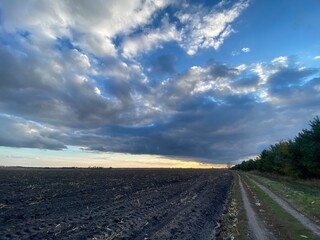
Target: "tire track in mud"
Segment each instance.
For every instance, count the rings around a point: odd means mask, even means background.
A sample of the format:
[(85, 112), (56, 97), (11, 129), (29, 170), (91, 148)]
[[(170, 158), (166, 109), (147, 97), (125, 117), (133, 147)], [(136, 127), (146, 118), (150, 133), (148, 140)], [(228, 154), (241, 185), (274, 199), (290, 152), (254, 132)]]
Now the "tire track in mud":
[(303, 214), (299, 212), (291, 206), (283, 199), (279, 197), (271, 191), (271, 190), (257, 182), (251, 178), (250, 178), (257, 186), (265, 192), (275, 201), (286, 211), (290, 214), (301, 223), (305, 227), (310, 230), (315, 234), (319, 236), (320, 236), (320, 226), (319, 226), (314, 223), (304, 215)]
[(202, 194), (200, 194), (196, 201), (191, 202), (189, 205), (184, 207), (174, 218), (170, 219), (168, 223), (153, 234), (152, 234), (150, 239), (215, 239), (215, 226), (221, 215), (222, 209), (216, 206), (223, 206), (226, 200), (226, 196), (221, 195), (218, 193), (222, 193), (225, 186), (218, 184), (208, 184)]
[[(139, 206), (135, 206), (132, 210), (132, 206), (128, 206), (129, 209), (124, 211), (128, 217), (122, 218), (123, 224), (119, 227), (113, 226), (117, 224), (110, 225), (110, 228), (114, 228), (116, 233), (121, 229), (121, 235), (125, 236), (126, 235), (131, 238), (136, 238), (136, 235), (149, 225), (151, 220), (157, 221), (167, 215), (168, 215), (168, 209), (180, 198), (180, 194), (185, 190), (181, 190), (177, 192), (174, 191), (173, 187), (166, 190), (169, 191), (161, 194), (168, 196), (164, 198), (161, 198), (160, 194), (149, 194), (139, 199)], [(152, 217), (156, 216), (156, 218)], [(117, 236), (118, 238), (121, 236)], [(109, 238), (112, 239), (112, 237)]]
[[(114, 239), (112, 238), (121, 239), (145, 239), (150, 237), (156, 231), (162, 228), (170, 223), (174, 217), (180, 214), (188, 205), (200, 195), (203, 195), (206, 191), (206, 182), (204, 177), (197, 180), (196, 185), (188, 186), (190, 184), (185, 184), (187, 188), (182, 188), (177, 192), (172, 192), (172, 189), (169, 189), (170, 196), (166, 199), (165, 203), (161, 200), (156, 203), (154, 202), (147, 204), (145, 207), (136, 209), (128, 214), (130, 217), (123, 219), (123, 223), (120, 228), (120, 234), (115, 234), (105, 239)], [(159, 199), (157, 195), (151, 199)], [(119, 227), (118, 229), (114, 232), (119, 232)], [(99, 239), (98, 235), (95, 237)], [(190, 203), (187, 203), (188, 200)], [(214, 180), (218, 178), (216, 177)]]
[(204, 190), (206, 186), (200, 183), (205, 180), (202, 179), (195, 185), (178, 194), (168, 202), (155, 211), (152, 215), (157, 218), (155, 223), (155, 225), (150, 224), (151, 227), (146, 228), (141, 231), (134, 239), (141, 239), (150, 238), (154, 232), (164, 227), (177, 215), (188, 205), (188, 201), (194, 200), (199, 196), (197, 195), (203, 194)]
[(242, 198), (248, 221), (250, 239), (263, 240), (265, 240), (274, 239), (274, 238), (268, 230), (263, 225), (261, 220), (260, 220), (255, 212), (251, 206), (249, 200), (248, 195), (242, 183), (242, 181), (240, 175), (238, 175), (241, 194)]
[[(24, 222), (15, 224), (13, 229), (8, 229), (2, 231), (0, 226), (0, 232), (13, 232), (4, 235), (8, 239), (14, 238), (19, 239), (23, 236), (28, 235), (35, 238), (42, 239), (46, 236), (50, 236), (53, 238), (61, 236), (61, 232), (71, 232), (74, 234), (77, 232), (82, 232), (86, 229), (94, 229), (94, 226), (90, 226), (90, 222), (95, 221), (99, 216), (103, 216), (105, 218), (113, 214), (117, 216), (117, 209), (124, 209), (132, 208), (128, 203), (129, 199), (119, 200), (100, 202), (99, 207), (91, 209), (79, 210), (77, 207), (84, 204), (79, 204), (70, 193), (64, 193), (59, 196), (64, 198), (63, 204), (65, 204), (64, 209), (68, 210), (68, 214), (62, 214), (67, 216), (50, 219), (51, 217), (45, 221), (38, 222), (29, 217), (33, 216), (32, 211), (45, 211), (42, 205), (46, 205), (46, 202), (49, 202), (53, 199), (49, 197), (38, 205), (32, 205), (33, 209), (27, 220), (31, 226), (32, 224), (40, 227), (31, 228), (23, 223)], [(90, 200), (95, 201), (90, 192), (84, 190), (75, 192), (82, 192), (86, 196), (79, 195), (79, 198), (89, 198), (89, 201), (85, 202), (89, 205), (91, 204)], [(144, 194), (143, 198), (150, 198), (151, 195), (147, 194), (153, 190), (143, 190), (139, 189), (138, 191), (129, 193), (127, 194), (131, 196), (137, 193), (142, 193)], [(173, 183), (169, 185), (165, 185), (159, 188), (154, 188), (154, 190), (161, 191), (171, 191), (171, 188), (175, 186)], [(192, 178), (180, 183), (182, 185), (190, 184), (197, 179)], [(23, 205), (19, 204), (17, 210), (21, 209), (23, 211)], [(100, 187), (95, 189), (98, 191), (104, 189)], [(52, 213), (43, 213), (49, 215), (55, 214), (54, 212)], [(104, 222), (103, 226), (107, 229), (107, 225)], [(77, 210), (80, 212), (70, 212), (69, 209), (72, 211)], [(101, 231), (100, 227), (95, 231)], [(91, 234), (85, 234), (86, 238)], [(83, 237), (83, 233), (79, 235)]]

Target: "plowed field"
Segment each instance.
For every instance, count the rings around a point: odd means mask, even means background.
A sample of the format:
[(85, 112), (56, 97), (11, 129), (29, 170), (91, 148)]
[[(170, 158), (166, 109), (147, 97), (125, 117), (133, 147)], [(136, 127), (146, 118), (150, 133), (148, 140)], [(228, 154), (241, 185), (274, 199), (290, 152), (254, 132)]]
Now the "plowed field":
[(0, 239), (198, 239), (215, 239), (215, 227), (220, 218), (232, 181), (232, 174), (227, 171), (219, 170), (165, 169), (9, 169), (0, 169)]

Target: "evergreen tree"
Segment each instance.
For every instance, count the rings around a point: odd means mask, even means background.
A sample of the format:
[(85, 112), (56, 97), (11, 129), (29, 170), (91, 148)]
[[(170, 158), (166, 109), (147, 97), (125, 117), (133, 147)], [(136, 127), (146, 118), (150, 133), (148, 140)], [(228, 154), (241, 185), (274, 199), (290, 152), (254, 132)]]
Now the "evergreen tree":
[(254, 170), (258, 170), (262, 172), (268, 172), (299, 178), (320, 178), (320, 120), (317, 115), (310, 123), (311, 130), (303, 130), (294, 140), (282, 141), (270, 146), (269, 149), (263, 150), (257, 159), (245, 161), (233, 167), (233, 169), (247, 171)]

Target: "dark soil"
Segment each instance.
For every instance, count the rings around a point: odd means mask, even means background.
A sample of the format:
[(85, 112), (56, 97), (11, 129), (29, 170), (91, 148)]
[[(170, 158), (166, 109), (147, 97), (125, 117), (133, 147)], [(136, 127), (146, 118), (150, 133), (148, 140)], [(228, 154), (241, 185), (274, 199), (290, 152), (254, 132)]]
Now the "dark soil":
[(227, 171), (217, 170), (167, 169), (125, 169), (22, 169), (0, 169), (0, 239), (7, 239), (198, 239), (215, 239), (215, 227), (221, 216), (232, 181), (232, 174)]

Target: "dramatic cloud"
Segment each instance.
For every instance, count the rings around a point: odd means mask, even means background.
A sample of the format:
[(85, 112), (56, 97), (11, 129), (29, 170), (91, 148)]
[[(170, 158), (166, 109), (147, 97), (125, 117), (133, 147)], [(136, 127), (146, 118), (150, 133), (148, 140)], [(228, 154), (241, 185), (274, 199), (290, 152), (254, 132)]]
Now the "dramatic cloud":
[[(106, 126), (90, 131), (81, 131), (81, 137), (76, 138), (79, 145), (86, 145), (89, 150), (136, 153), (157, 154), (188, 157), (208, 162), (223, 163), (231, 159), (242, 158), (257, 153), (275, 139), (279, 140), (285, 138), (293, 137), (292, 129), (298, 131), (304, 126), (308, 118), (299, 121), (295, 118), (296, 114), (309, 116), (318, 109), (319, 93), (319, 79), (315, 76), (320, 73), (318, 69), (304, 68), (298, 65), (283, 67), (272, 62), (263, 64), (265, 71), (274, 71), (263, 81), (255, 71), (255, 64), (244, 69), (244, 67), (233, 68), (211, 61), (204, 67), (194, 67), (170, 80), (164, 82), (155, 89), (150, 89), (153, 93), (151, 101), (155, 109), (162, 112), (162, 117), (149, 124), (138, 126), (122, 126), (116, 125)], [(274, 89), (284, 89), (279, 95)]]
[(151, 66), (150, 71), (155, 74), (161, 75), (166, 74), (172, 74), (176, 72), (175, 67), (176, 62), (177, 60), (175, 56), (173, 55), (161, 55), (157, 57), (154, 62), (151, 63)]
[(28, 121), (7, 115), (0, 115), (0, 122), (1, 126), (0, 131), (0, 145), (3, 146), (15, 147), (34, 148), (49, 149), (56, 150), (60, 150), (67, 147), (63, 143), (58, 140), (64, 137), (62, 133), (41, 125), (34, 122)]
[(1, 3), (2, 15), (4, 20), (3, 29), (12, 33), (18, 30), (27, 30), (31, 35), (34, 40), (43, 44), (52, 42), (58, 37), (64, 37), (69, 39), (75, 45), (88, 52), (95, 54), (96, 56), (115, 55), (117, 51), (115, 45), (111, 40), (118, 34), (127, 34), (133, 31), (137, 27), (145, 24), (149, 22), (155, 12), (163, 8), (171, 2), (164, 0), (151, 1), (128, 0), (116, 1), (118, 0), (102, 1), (97, 1), (93, 4), (89, 1), (59, 1), (48, 3), (34, 0), (26, 2), (15, 1), (5, 2)]
[[(218, 49), (222, 45), (224, 41), (230, 34), (234, 32), (231, 24), (249, 5), (249, 1), (240, 1), (229, 7), (226, 1), (223, 1), (214, 8), (210, 10), (205, 9), (201, 6), (192, 6), (191, 8), (187, 5), (184, 9), (189, 9), (188, 11), (184, 10), (176, 14), (181, 23), (186, 24), (182, 29), (182, 41), (181, 46), (186, 49), (187, 53), (190, 55), (196, 54), (199, 48), (211, 48)], [(203, 17), (203, 12), (205, 14)]]
[(165, 42), (179, 40), (180, 38), (180, 34), (177, 30), (175, 26), (169, 23), (167, 17), (166, 17), (161, 21), (162, 27), (154, 30), (150, 30), (142, 34), (132, 36), (125, 38), (122, 44), (123, 56), (129, 58), (133, 57), (139, 53), (143, 52), (147, 52), (155, 48), (161, 47), (161, 44)]
[[(273, 56), (274, 60), (228, 64), (212, 59), (212, 52), (199, 61), (199, 50), (220, 50), (225, 43), (225, 39), (237, 34), (235, 23), (240, 16), (249, 6), (249, 1), (222, 1), (217, 4), (196, 4), (191, 1), (140, 1), (136, 0), (108, 1), (59, 1), (29, 1), (0, 1), (0, 26), (0, 146), (62, 150), (68, 146), (80, 146), (87, 150), (112, 152), (161, 155), (196, 159), (204, 162), (225, 163), (256, 154), (265, 146), (277, 140), (294, 136), (315, 114), (319, 114), (320, 79), (319, 68), (304, 66), (297, 57)], [(236, 46), (238, 56), (249, 57), (250, 48), (243, 48)], [(226, 49), (228, 56), (233, 47)]]
[[(49, 52), (40, 56), (35, 52), (31, 51), (26, 55), (14, 50), (0, 49), (0, 58), (5, 63), (0, 66), (1, 79), (0, 86), (0, 91), (1, 109), (8, 113), (27, 118), (31, 120), (66, 126), (94, 126), (113, 119), (117, 113), (127, 107), (120, 97), (115, 94), (115, 99), (108, 100), (99, 93), (99, 88), (96, 82), (89, 78), (84, 72), (90, 73), (89, 64), (87, 57), (75, 50), (62, 51), (58, 53)], [(42, 61), (42, 57), (47, 57), (50, 61)], [(64, 65), (61, 60), (66, 61)]]

